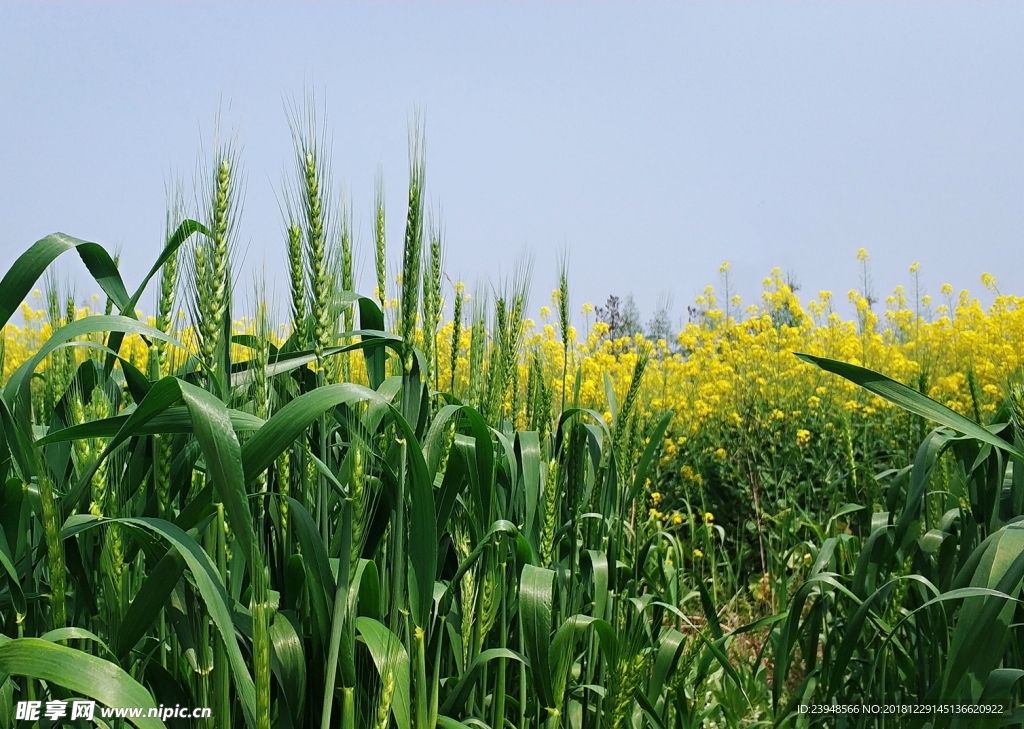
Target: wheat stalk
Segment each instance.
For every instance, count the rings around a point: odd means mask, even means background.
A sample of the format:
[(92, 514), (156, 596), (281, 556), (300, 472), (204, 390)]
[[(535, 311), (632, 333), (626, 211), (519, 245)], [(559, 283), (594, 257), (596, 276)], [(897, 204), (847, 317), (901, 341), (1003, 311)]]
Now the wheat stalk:
[[(310, 309), (313, 327), (313, 348), (319, 362), (322, 358), (324, 349), (330, 346), (332, 333), (331, 306), (332, 286), (328, 244), (331, 234), (331, 215), (324, 201), (330, 196), (331, 187), (329, 163), (326, 157), (326, 133), (319, 129), (314, 105), (310, 97), (302, 113), (293, 113), (289, 121), (292, 131), (299, 177), (296, 190), (290, 194), (299, 199), (297, 203), (289, 203), (289, 207), (295, 205), (301, 212), (305, 248), (306, 280), (308, 284)], [(295, 299), (296, 277), (293, 273), (293, 303)], [(290, 253), (293, 268), (295, 256)]]
[(253, 621), (253, 638), (254, 668), (256, 692), (256, 703), (257, 729), (271, 729), (271, 641), (270, 637), (269, 570), (265, 565), (258, 565), (252, 571), (253, 588), (251, 606)]
[(229, 315), (230, 270), (229, 255), (229, 235), (233, 226), (231, 217), (234, 207), (234, 200), (232, 180), (232, 156), (230, 148), (221, 148), (215, 159), (216, 170), (210, 209), (210, 229), (213, 237), (210, 242), (209, 259), (207, 274), (209, 278), (208, 290), (210, 298), (205, 302), (207, 314), (203, 319), (203, 355), (209, 367), (214, 370), (221, 366), (219, 351), (223, 336), (226, 319)]
[(383, 176), (379, 171), (375, 183), (375, 192), (374, 205), (375, 209), (374, 228), (374, 256), (376, 280), (376, 296), (381, 306), (381, 311), (386, 312), (388, 303), (387, 292), (386, 232), (386, 217)]
[(454, 285), (454, 296), (452, 326), (452, 335), (450, 347), (450, 378), (449, 389), (452, 394), (456, 394), (456, 377), (461, 351), (461, 343), (464, 297), (465, 286), (461, 281)]
[(428, 274), (423, 277), (422, 318), (423, 353), (427, 369), (425, 380), (437, 389), (437, 363), (436, 359), (437, 341), (437, 329), (440, 318), (442, 265), (441, 232), (435, 228), (430, 233), (429, 255), (425, 257), (424, 266)]
[(561, 403), (560, 407), (564, 412), (565, 406), (566, 381), (569, 361), (570, 333), (570, 304), (568, 278), (568, 253), (563, 253), (559, 262), (559, 284), (557, 300), (557, 309), (563, 353), (563, 363), (561, 379)]
[(540, 543), (542, 565), (551, 565), (554, 557), (554, 539), (557, 526), (558, 509), (559, 465), (558, 460), (550, 460), (547, 466), (546, 477), (543, 493), (544, 504), (542, 529)]
[(483, 410), (485, 406), (485, 372), (487, 348), (487, 303), (486, 294), (478, 287), (472, 299), (472, 321), (470, 339), (469, 366), (469, 401), (477, 408)]
[[(353, 293), (355, 289), (353, 260), (354, 256), (352, 234), (351, 205), (343, 203), (341, 207), (340, 248), (340, 267), (338, 285), (340, 292)], [(354, 301), (339, 301), (334, 318), (335, 322), (341, 319), (345, 332), (353, 331), (355, 324)], [(351, 353), (346, 351), (335, 357), (335, 364), (334, 382), (348, 382), (352, 380), (351, 361)], [(349, 338), (346, 334), (343, 338), (343, 343), (348, 343)]]
[(401, 334), (404, 344), (403, 367), (405, 374), (410, 374), (413, 366), (413, 346), (418, 308), (418, 293), (420, 274), (423, 228), (422, 214), (425, 165), (421, 130), (416, 126), (410, 134), (410, 161), (407, 220), (402, 264), (401, 321)]
[(287, 228), (287, 252), (291, 302), (292, 330), (296, 338), (298, 349), (306, 349), (306, 321), (307, 311), (305, 270), (302, 241), (302, 230), (296, 222), (290, 221)]
[(50, 477), (43, 466), (38, 473), (38, 484), (42, 510), (42, 518), (49, 565), (52, 615), (54, 627), (64, 627), (67, 622), (65, 565), (63, 546), (60, 539), (57, 506)]

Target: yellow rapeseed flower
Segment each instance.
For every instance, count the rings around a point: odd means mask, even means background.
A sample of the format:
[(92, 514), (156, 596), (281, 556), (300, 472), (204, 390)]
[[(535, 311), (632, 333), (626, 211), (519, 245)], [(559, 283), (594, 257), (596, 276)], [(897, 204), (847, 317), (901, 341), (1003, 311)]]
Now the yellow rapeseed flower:
[[(875, 312), (861, 292), (850, 292), (855, 309), (839, 308), (831, 292), (819, 291), (816, 301), (802, 303), (779, 269), (765, 279), (764, 297), (742, 310), (732, 306), (726, 322), (723, 287), (703, 289), (699, 308), (662, 343), (639, 336), (610, 341), (607, 322), (594, 323), (592, 304), (583, 305), (588, 331), (570, 332), (568, 347), (563, 346), (560, 329), (544, 320), (556, 311), (557, 293), (551, 305), (539, 309), (538, 325), (522, 331), (522, 359), (513, 377), (520, 389), (503, 403), (517, 429), (530, 429), (533, 398), (522, 397), (537, 365), (554, 403), (571, 402), (611, 418), (605, 383), (609, 380), (620, 405), (625, 401), (640, 346), (652, 345), (653, 351), (634, 407), (646, 432), (666, 411), (674, 413), (659, 461), (652, 470), (651, 506), (673, 503), (685, 486), (691, 497), (701, 497), (700, 485), (736, 477), (728, 458), (749, 442), (764, 444), (785, 458), (810, 441), (831, 448), (851, 430), (892, 453), (905, 448), (912, 420), (900, 410), (794, 357), (792, 352), (806, 352), (871, 368), (916, 389), (924, 381), (927, 395), (970, 417), (994, 413), (1004, 395), (1008, 376), (1024, 366), (1024, 297), (996, 293), (990, 306), (948, 284), (942, 287), (942, 305), (932, 310), (926, 296), (917, 301), (902, 288), (893, 289), (888, 311)], [(21, 305), (19, 317), (3, 327), (3, 380), (43, 345), (52, 330), (48, 308), (41, 291)], [(441, 327), (436, 342), (437, 381), (465, 401), (472, 381), (481, 386), (470, 367), (472, 325), (464, 321), (462, 334), (454, 332), (450, 322)], [(127, 336), (121, 354), (146, 373), (149, 350), (142, 339)], [(187, 348), (197, 348), (197, 337), (183, 311), (174, 325)], [(66, 350), (80, 362), (100, 351), (74, 346)], [(278, 342), (288, 339), (288, 326), (272, 330)], [(93, 297), (92, 311), (104, 311), (103, 297)], [(254, 326), (251, 317), (236, 324), (247, 332)], [(238, 346), (238, 362), (245, 362), (251, 352)], [(352, 366), (353, 378), (365, 377), (364, 367)], [(995, 278), (987, 274), (981, 281), (988, 287), (996, 286)], [(495, 344), (488, 340), (483, 358), (486, 363)], [(399, 301), (392, 298), (386, 310), (397, 313)], [(968, 369), (974, 372), (974, 386), (965, 377)], [(44, 361), (38, 371), (44, 373), (51, 363)]]

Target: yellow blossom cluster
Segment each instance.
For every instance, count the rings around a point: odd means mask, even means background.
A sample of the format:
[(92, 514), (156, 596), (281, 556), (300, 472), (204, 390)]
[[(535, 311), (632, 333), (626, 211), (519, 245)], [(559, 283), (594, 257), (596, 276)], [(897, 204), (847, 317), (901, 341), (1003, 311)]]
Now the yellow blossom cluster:
[[(922, 392), (966, 416), (983, 421), (992, 416), (1007, 391), (1009, 378), (1020, 369), (1024, 348), (1024, 298), (1000, 292), (995, 278), (987, 274), (981, 279), (993, 302), (986, 306), (968, 292), (942, 286), (939, 306), (920, 293), (918, 265), (911, 266), (914, 285), (896, 288), (883, 304), (857, 291), (850, 292), (853, 316), (842, 316), (830, 291), (802, 301), (777, 268), (765, 280), (761, 302), (742, 310), (736, 296), (708, 287), (698, 298), (689, 320), (671, 341), (634, 336), (611, 339), (607, 323), (590, 321), (595, 307), (584, 304), (585, 329), (561, 332), (557, 298), (539, 309), (538, 320), (523, 320), (521, 365), (506, 394), (505, 413), (513, 413), (516, 427), (528, 428), (526, 386), (538, 367), (551, 394), (552, 417), (562, 403), (594, 409), (610, 422), (613, 409), (605, 393), (609, 385), (619, 406), (624, 401), (637, 360), (647, 351), (649, 358), (637, 405), (639, 416), (649, 422), (667, 411), (674, 414), (652, 474), (651, 505), (658, 514), (682, 510), (701, 515), (706, 505), (728, 515), (729, 499), (706, 500), (706, 491), (734, 489), (736, 503), (748, 509), (759, 470), (781, 469), (813, 484), (836, 470), (844, 451), (871, 456), (881, 451), (905, 454), (918, 434), (913, 421), (885, 401), (794, 356), (798, 351), (840, 360), (877, 370)], [(437, 390), (454, 389), (456, 396), (467, 401), (474, 375), (471, 371), (472, 322), (463, 320), (457, 333), (453, 321), (443, 322), (436, 334), (433, 371)], [(22, 323), (3, 327), (3, 379), (50, 337), (50, 323), (39, 293), (22, 306)], [(122, 345), (121, 355), (145, 372), (149, 350), (144, 340), (132, 335)], [(101, 308), (98, 301), (75, 312), (79, 319)], [(187, 347), (196, 344), (189, 329), (177, 328)], [(235, 331), (253, 332), (252, 321), (239, 321)], [(805, 465), (817, 458), (820, 474)], [(362, 367), (352, 367), (353, 377), (362, 378)], [(88, 356), (86, 348), (76, 348), (76, 357)], [(860, 251), (857, 258), (866, 266), (867, 253)], [(239, 361), (250, 355), (239, 346)]]

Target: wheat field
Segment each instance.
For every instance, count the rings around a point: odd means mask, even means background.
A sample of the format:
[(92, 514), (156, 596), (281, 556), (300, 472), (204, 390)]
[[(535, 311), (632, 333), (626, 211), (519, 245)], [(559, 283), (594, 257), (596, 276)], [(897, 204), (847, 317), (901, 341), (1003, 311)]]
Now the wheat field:
[[(198, 201), (169, 200), (166, 236), (146, 277), (130, 287), (106, 247), (56, 232), (27, 247), (0, 282), (0, 423), (0, 729), (17, 726), (16, 703), (86, 696), (105, 706), (209, 706), (210, 719), (115, 718), (111, 726), (305, 727), (622, 729), (745, 726), (1003, 726), (1020, 724), (1024, 558), (1024, 383), (1019, 379), (1024, 303), (984, 274), (992, 305), (943, 285), (939, 301), (923, 294), (920, 266), (883, 302), (865, 290), (848, 292), (854, 316), (845, 319), (831, 291), (803, 300), (777, 269), (767, 276), (761, 301), (747, 305), (734, 294), (727, 263), (675, 336), (620, 335), (590, 305), (572, 301), (570, 266), (563, 257), (550, 302), (532, 309), (529, 265), (492, 290), (447, 281), (443, 235), (427, 222), (422, 135), (412, 132), (401, 271), (389, 275), (382, 182), (374, 211), (372, 296), (357, 293), (351, 211), (337, 205), (321, 129), (300, 116), (280, 254), (290, 277), (287, 321), (274, 321), (263, 289), (236, 291), (239, 158), (230, 145), (215, 149)], [(64, 252), (81, 257), (99, 293), (86, 308), (50, 268)], [(871, 706), (923, 706), (918, 713), (870, 713)], [(809, 706), (848, 707), (841, 713), (808, 714)], [(866, 280), (870, 258), (861, 250), (856, 260)]]

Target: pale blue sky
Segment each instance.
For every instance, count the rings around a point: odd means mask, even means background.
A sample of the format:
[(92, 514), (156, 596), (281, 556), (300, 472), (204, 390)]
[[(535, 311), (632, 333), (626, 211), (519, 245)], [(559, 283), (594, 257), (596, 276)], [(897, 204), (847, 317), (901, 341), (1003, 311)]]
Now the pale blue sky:
[(165, 182), (180, 174), (190, 181), (202, 145), (209, 149), (217, 109), (241, 142), (247, 185), (240, 235), (245, 254), (242, 283), (264, 265), (273, 279), (284, 261), (278, 196), (292, 153), (283, 101), (312, 89), (326, 105), (336, 179), (351, 191), (363, 266), (361, 290), (373, 289), (370, 227), (374, 175), (382, 165), (388, 194), (390, 242), (397, 260), (404, 221), (408, 122), (417, 107), (427, 118), (427, 192), (447, 231), (449, 276), (496, 281), (525, 249), (536, 257), (532, 310), (547, 302), (555, 277), (557, 249), (569, 247), (574, 305), (633, 292), (646, 317), (663, 291), (674, 294), (676, 317), (728, 259), (748, 302), (772, 266), (795, 272), (806, 293), (832, 288), (841, 299), (859, 282), (855, 250), (867, 247), (878, 294), (907, 279), (908, 264), (920, 260), (928, 292), (937, 296), (943, 281), (981, 293), (980, 273), (994, 272), (1005, 291), (1024, 291), (1024, 4), (639, 4), (312, 4), (0, 3), (0, 268), (42, 235), (58, 230), (122, 249), (127, 278), (134, 283), (156, 255), (164, 220)]

